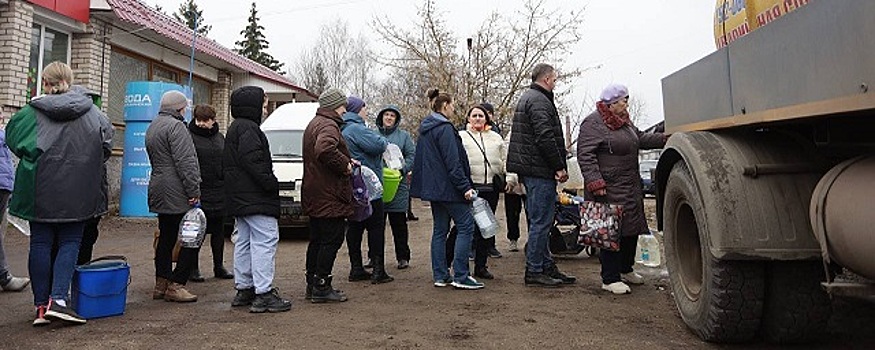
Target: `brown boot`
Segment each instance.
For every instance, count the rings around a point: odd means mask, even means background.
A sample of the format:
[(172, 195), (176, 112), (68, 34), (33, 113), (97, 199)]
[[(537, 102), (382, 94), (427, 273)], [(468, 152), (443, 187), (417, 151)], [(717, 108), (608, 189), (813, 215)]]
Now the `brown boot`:
[(159, 300), (164, 298), (168, 284), (168, 280), (160, 277), (156, 277), (156, 283), (155, 288), (153, 292), (153, 300)]
[(193, 302), (197, 301), (197, 296), (189, 292), (185, 289), (183, 285), (174, 282), (170, 282), (167, 287), (166, 294), (165, 292), (164, 299), (165, 301), (178, 302)]

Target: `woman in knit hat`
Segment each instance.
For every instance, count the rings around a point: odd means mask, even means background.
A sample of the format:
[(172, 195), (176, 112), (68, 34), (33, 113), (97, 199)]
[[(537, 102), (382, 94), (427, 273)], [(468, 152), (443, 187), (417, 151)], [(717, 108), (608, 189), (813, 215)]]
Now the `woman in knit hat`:
[(307, 250), (306, 263), (307, 297), (312, 303), (341, 302), (347, 301), (347, 296), (332, 287), (332, 273), (337, 253), (344, 241), (344, 236), (347, 226), (346, 218), (354, 214), (352, 186), (349, 184), (353, 161), (339, 127), (344, 123), (340, 115), (346, 112), (347, 98), (339, 89), (329, 89), (319, 96), (319, 107), (304, 132), (302, 141), (304, 169), (301, 194), (304, 214), (310, 218), (310, 240)]
[(189, 104), (187, 97), (179, 91), (171, 90), (162, 95), (160, 112), (152, 121), (146, 132), (145, 139), (146, 149), (152, 169), (148, 189), (148, 202), (150, 211), (158, 214), (159, 236), (154, 259), (156, 282), (153, 298), (176, 302), (193, 302), (197, 300), (197, 296), (188, 292), (184, 287), (188, 280), (199, 251), (195, 248), (182, 248), (179, 253), (176, 268), (172, 267), (172, 253), (178, 238), (179, 226), (185, 213), (199, 201), (201, 177), (195, 147), (182, 117)]
[(637, 285), (644, 284), (643, 276), (633, 271), (638, 235), (649, 232), (643, 209), (643, 197), (638, 164), (638, 149), (650, 149), (663, 148), (667, 137), (661, 133), (643, 133), (632, 123), (628, 110), (629, 93), (624, 85), (609, 85), (602, 93), (597, 105), (597, 110), (585, 118), (581, 126), (577, 142), (577, 157), (585, 182), (585, 199), (623, 205), (623, 214), (621, 226), (620, 250), (616, 252), (603, 250), (600, 255), (601, 266), (602, 288), (615, 294), (631, 293), (631, 289), (626, 283)]

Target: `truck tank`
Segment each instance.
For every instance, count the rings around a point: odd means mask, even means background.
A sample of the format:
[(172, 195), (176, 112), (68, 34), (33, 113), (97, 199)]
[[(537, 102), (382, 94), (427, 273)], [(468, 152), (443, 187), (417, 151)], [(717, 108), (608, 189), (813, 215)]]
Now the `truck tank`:
[(810, 0), (718, 0), (714, 17), (714, 28), (716, 47), (721, 48), (741, 37), (761, 27), (766, 25), (788, 13), (808, 4)]

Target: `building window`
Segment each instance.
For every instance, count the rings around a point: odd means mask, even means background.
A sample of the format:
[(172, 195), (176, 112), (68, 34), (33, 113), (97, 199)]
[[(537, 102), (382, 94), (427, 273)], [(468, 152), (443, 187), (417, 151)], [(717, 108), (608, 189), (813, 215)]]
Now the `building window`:
[(211, 104), (211, 99), (212, 85), (207, 81), (196, 78), (192, 79), (193, 102), (195, 105), (200, 104)]
[(27, 93), (26, 97), (28, 101), (33, 97), (40, 95), (42, 86), (41, 81), (42, 73), (42, 69), (51, 62), (58, 61), (69, 64), (71, 42), (71, 38), (70, 34), (52, 29), (38, 23), (34, 23), (32, 29), (32, 35), (30, 53), (29, 66), (27, 74)]

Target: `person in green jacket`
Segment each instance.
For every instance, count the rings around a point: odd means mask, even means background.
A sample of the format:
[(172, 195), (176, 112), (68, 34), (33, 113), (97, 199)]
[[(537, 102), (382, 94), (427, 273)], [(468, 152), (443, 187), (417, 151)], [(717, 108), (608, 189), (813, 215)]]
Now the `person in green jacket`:
[[(395, 252), (399, 270), (408, 268), (411, 255), (409, 244), (409, 232), (407, 224), (410, 200), (409, 193), (409, 187), (407, 181), (401, 181), (395, 196), (391, 202), (385, 204), (384, 209), (391, 227), (395, 245)], [(401, 170), (405, 178), (410, 174), (413, 165), (415, 152), (415, 145), (409, 133), (399, 128), (402, 116), (397, 107), (389, 105), (378, 112), (376, 120), (380, 133), (387, 139), (389, 143), (397, 145), (401, 150), (404, 157), (404, 165)]]
[[(6, 128), (7, 144), (11, 152), (20, 158), (16, 173), (13, 193), (9, 206), (10, 214), (30, 222), (31, 238), (28, 264), (36, 311), (34, 326), (44, 325), (54, 319), (75, 324), (83, 324), (87, 321), (77, 314), (68, 303), (70, 286), (86, 220), (107, 213), (107, 204), (103, 196), (103, 165), (110, 155), (113, 130), (108, 118), (94, 104), (89, 92), (82, 87), (72, 85), (73, 73), (69, 66), (60, 62), (53, 62), (44, 68), (42, 75), (42, 88), (44, 95), (36, 97), (26, 106), (13, 116)], [(58, 245), (58, 253), (53, 258), (52, 247)]]

